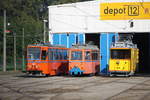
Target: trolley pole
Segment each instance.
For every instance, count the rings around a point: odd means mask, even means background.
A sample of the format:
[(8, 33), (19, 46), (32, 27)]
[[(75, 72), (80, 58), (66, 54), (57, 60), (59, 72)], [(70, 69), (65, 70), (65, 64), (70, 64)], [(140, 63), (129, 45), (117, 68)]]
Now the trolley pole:
[(25, 61), (24, 58), (24, 27), (22, 30), (22, 69), (24, 70)]
[(16, 71), (16, 33), (14, 31), (14, 71)]
[(4, 25), (3, 29), (4, 27), (3, 32), (3, 72), (6, 72), (6, 10), (4, 10)]

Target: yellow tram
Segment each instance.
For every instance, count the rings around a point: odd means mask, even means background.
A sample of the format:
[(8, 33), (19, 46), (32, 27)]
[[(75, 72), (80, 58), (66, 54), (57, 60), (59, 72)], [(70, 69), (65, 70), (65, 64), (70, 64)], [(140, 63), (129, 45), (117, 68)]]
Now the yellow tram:
[(120, 76), (118, 75), (129, 76), (134, 75), (134, 74), (138, 68), (139, 58), (139, 50), (136, 45), (131, 42), (127, 41), (128, 42), (118, 42), (114, 43), (110, 49), (110, 53), (109, 68), (110, 76)]

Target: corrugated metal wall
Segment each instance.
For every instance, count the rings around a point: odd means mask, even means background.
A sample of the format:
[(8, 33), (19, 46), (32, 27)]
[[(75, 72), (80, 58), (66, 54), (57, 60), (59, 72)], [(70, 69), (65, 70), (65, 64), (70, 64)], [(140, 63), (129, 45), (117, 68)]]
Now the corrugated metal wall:
[(118, 38), (115, 38), (119, 36), (118, 35), (117, 33), (101, 33), (100, 38), (100, 57), (101, 55), (100, 60), (100, 73), (103, 74), (108, 74), (108, 66), (109, 68), (108, 64), (109, 65), (110, 51), (110, 47), (113, 42), (116, 42), (114, 41)]
[[(108, 63), (109, 65), (110, 52), (109, 50), (112, 43), (115, 42), (116, 38), (117, 39), (116, 37), (118, 37), (118, 34), (116, 33), (101, 33), (100, 36), (100, 56), (101, 54), (100, 63), (100, 73), (103, 74), (108, 74), (108, 66), (109, 68)], [(66, 48), (70, 48), (73, 44), (81, 43), (79, 44), (84, 44), (85, 42), (85, 34), (79, 33), (81, 34), (77, 33), (79, 34), (76, 33), (68, 34), (62, 33), (64, 34), (53, 34), (53, 44), (56, 45), (62, 45), (68, 47)]]
[(80, 44), (78, 43), (83, 44), (85, 44), (85, 34), (81, 33), (74, 33), (66, 34), (68, 33), (64, 33), (60, 34), (53, 34), (52, 39), (53, 37), (53, 43), (51, 44), (56, 45), (61, 45), (66, 47), (69, 48), (74, 44)]

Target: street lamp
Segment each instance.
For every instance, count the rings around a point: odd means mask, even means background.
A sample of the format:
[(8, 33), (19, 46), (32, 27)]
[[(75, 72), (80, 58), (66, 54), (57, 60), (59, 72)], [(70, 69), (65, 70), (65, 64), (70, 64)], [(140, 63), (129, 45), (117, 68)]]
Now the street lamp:
[(14, 38), (14, 71), (18, 70), (17, 69), (16, 64), (16, 34), (17, 33), (13, 32)]
[(46, 41), (46, 24), (48, 21), (47, 20), (43, 20), (44, 24), (44, 31), (43, 36), (44, 34), (43, 38), (45, 44)]
[[(10, 26), (10, 23), (8, 23), (6, 22), (6, 10), (4, 10), (4, 15), (3, 16), (4, 16), (4, 21), (3, 21), (3, 72), (6, 72), (6, 50), (8, 50), (6, 49), (6, 34), (12, 32), (10, 30), (7, 30), (6, 26), (7, 27), (7, 25)], [(7, 24), (6, 23), (7, 23)]]
[(3, 72), (6, 72), (6, 10), (4, 10), (4, 21), (3, 34)]
[(25, 65), (25, 61), (24, 56), (25, 58), (24, 51), (24, 28), (22, 28), (22, 70), (24, 71), (25, 70), (24, 65)]

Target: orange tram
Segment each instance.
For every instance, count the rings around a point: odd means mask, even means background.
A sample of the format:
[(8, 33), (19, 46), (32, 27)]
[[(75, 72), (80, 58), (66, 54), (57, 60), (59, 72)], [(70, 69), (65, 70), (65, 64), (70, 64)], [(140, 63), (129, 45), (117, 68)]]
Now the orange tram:
[(69, 66), (68, 64), (69, 70), (69, 74), (74, 76), (75, 75), (93, 75), (99, 73), (99, 68), (100, 64), (99, 57), (99, 48), (97, 46), (91, 45), (75, 45), (68, 51), (70, 51), (69, 54)]
[(26, 73), (30, 75), (40, 75), (44, 76), (61, 75), (81, 75), (86, 74), (91, 75), (95, 74), (99, 72), (99, 64), (100, 66), (99, 57), (99, 48), (93, 45), (75, 45), (71, 47), (73, 48), (68, 48), (61, 46), (55, 46), (48, 44), (36, 44), (34, 45), (28, 45), (27, 50), (27, 60)]
[(61, 46), (56, 46), (40, 44), (35, 44), (37, 45), (29, 45), (27, 48), (27, 62), (26, 73), (33, 75), (46, 75), (44, 76), (54, 75), (67, 74), (68, 69), (69, 68), (65, 66), (68, 66), (68, 50), (70, 49), (66, 48), (65, 48)]

